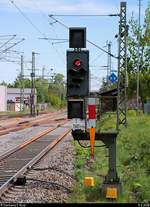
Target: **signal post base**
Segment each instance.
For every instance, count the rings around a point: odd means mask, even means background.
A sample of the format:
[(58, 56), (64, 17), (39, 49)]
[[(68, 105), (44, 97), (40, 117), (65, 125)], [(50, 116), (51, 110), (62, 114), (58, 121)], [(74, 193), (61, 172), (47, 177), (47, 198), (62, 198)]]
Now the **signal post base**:
[[(98, 133), (96, 132), (95, 136), (95, 140), (99, 140), (103, 142), (106, 148), (108, 148), (109, 155), (108, 158), (108, 172), (106, 176), (105, 177), (102, 187), (102, 192), (105, 197), (109, 199), (117, 199), (118, 195), (122, 192), (122, 189), (120, 179), (117, 174), (116, 163), (116, 139), (118, 134), (117, 130), (116, 132), (108, 133), (109, 132)], [(89, 140), (90, 142), (90, 137), (89, 132), (84, 132), (83, 130), (77, 129), (76, 130), (72, 130), (72, 135), (75, 141), (76, 140)]]
[(108, 184), (104, 183), (102, 185), (102, 195), (108, 199), (114, 199), (114, 200), (118, 198), (118, 195), (122, 193), (122, 187), (121, 183), (113, 183), (115, 184), (107, 183)]

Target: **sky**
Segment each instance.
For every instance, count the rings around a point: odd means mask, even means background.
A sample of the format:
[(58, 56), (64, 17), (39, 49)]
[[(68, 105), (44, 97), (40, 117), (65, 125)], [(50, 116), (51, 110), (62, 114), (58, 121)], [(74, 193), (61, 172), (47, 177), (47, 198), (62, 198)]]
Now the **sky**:
[[(42, 0), (0, 0), (0, 15), (1, 13), (0, 23), (0, 82), (4, 81), (8, 83), (12, 83), (20, 72), (20, 56), (24, 55), (24, 75), (29, 76), (31, 68), (32, 52), (39, 53), (35, 55), (36, 75), (42, 75), (42, 68), (45, 67), (45, 75), (49, 76), (55, 73), (62, 73), (66, 78), (66, 52), (69, 48), (69, 43), (42, 39), (46, 37), (48, 38), (65, 39), (69, 39), (69, 31), (63, 26), (49, 17), (50, 14), (56, 15), (54, 17), (68, 27), (86, 27), (86, 35), (87, 39), (103, 48), (103, 49), (108, 50), (106, 45), (110, 40), (112, 54), (117, 55), (117, 40), (115, 36), (118, 32), (118, 27), (119, 17), (110, 17), (106, 16), (100, 17), (88, 17), (60, 16), (64, 14), (118, 14), (120, 11), (120, 0)], [(87, 42), (86, 47), (90, 53), (91, 90), (95, 90), (99, 88), (103, 77), (106, 77), (106, 68), (100, 66), (107, 66), (107, 54)], [(127, 0), (127, 20), (130, 20), (132, 13), (137, 20), (138, 17), (138, 0)], [(3, 35), (16, 35), (14, 39), (11, 40), (11, 43), (19, 42), (23, 37), (25, 40), (21, 42), (11, 49), (13, 51), (6, 55), (2, 54), (1, 51), (9, 47), (9, 43), (2, 47), (2, 44), (11, 38), (11, 36), (4, 37)], [(141, 15), (141, 23), (143, 23), (144, 15), (149, 0), (142, 0)], [(115, 58), (112, 58), (112, 70), (117, 70), (117, 62)], [(18, 62), (6, 62), (4, 58), (8, 60), (15, 60)], [(13, 53), (14, 50), (23, 53)]]

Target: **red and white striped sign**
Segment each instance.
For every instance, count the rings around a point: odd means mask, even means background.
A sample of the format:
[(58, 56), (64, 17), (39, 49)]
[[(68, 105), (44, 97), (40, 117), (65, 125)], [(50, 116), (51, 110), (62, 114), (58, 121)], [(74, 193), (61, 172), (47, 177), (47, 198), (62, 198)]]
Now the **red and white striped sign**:
[(95, 98), (89, 98), (88, 101), (88, 116), (89, 124), (89, 128), (94, 127), (95, 129), (96, 125), (96, 102)]
[(94, 98), (89, 98), (88, 101), (88, 121), (89, 127), (90, 141), (91, 151), (90, 155), (91, 159), (94, 159), (94, 150), (95, 140), (96, 124), (96, 99)]

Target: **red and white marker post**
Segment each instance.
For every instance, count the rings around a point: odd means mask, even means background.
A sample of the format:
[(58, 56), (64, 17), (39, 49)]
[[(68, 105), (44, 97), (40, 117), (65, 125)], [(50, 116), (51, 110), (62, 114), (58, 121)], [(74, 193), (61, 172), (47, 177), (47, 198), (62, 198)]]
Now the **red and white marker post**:
[(90, 155), (91, 159), (94, 159), (94, 150), (95, 140), (96, 124), (96, 102), (95, 98), (89, 98), (88, 101), (88, 119), (89, 127), (90, 139), (91, 153)]

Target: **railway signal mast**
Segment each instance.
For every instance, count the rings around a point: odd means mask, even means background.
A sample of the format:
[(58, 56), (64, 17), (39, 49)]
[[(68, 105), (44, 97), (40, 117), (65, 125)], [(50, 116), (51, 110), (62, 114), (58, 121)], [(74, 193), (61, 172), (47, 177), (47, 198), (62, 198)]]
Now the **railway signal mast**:
[[(106, 197), (111, 198), (116, 198), (118, 193), (121, 191), (121, 185), (120, 180), (117, 174), (116, 165), (116, 138), (118, 133), (96, 133), (96, 108), (95, 97), (91, 97), (89, 94), (89, 50), (83, 50), (80, 48), (85, 48), (85, 28), (70, 28), (69, 31), (69, 44), (70, 48), (74, 48), (74, 50), (67, 50), (67, 87), (68, 109), (68, 118), (74, 120), (72, 132), (73, 138), (78, 141), (81, 140), (90, 140), (90, 144), (91, 150), (90, 158), (94, 159), (94, 148), (95, 140), (101, 140), (106, 148), (108, 148), (109, 152), (109, 169), (102, 187), (102, 189)], [(88, 185), (90, 180), (93, 184), (93, 177), (85, 177), (84, 183)], [(77, 123), (77, 119), (84, 120), (85, 124), (83, 129), (79, 126), (81, 125)], [(87, 119), (87, 115), (86, 111), (88, 111), (88, 121)], [(88, 102), (88, 107), (86, 106)]]
[[(90, 95), (89, 90), (89, 50), (81, 50), (86, 47), (85, 28), (69, 28), (69, 47), (75, 49), (71, 51), (69, 49), (67, 52), (67, 87), (68, 109), (68, 119), (81, 119), (85, 121), (84, 129), (81, 129), (79, 125), (72, 128), (72, 133), (73, 139), (78, 141), (83, 140), (90, 140), (91, 150), (91, 154), (94, 159), (94, 146), (95, 140), (99, 140), (103, 142), (105, 147), (108, 149), (108, 172), (104, 180), (102, 187), (102, 191), (106, 198), (115, 199), (119, 196), (118, 195), (122, 190), (120, 179), (118, 176), (116, 164), (116, 140), (119, 130), (119, 125), (123, 124), (125, 126), (127, 125), (126, 114), (126, 102), (127, 97), (126, 93), (127, 83), (127, 38), (128, 28), (126, 24), (126, 2), (120, 2), (120, 14), (114, 15), (120, 17), (119, 26), (119, 33), (118, 38), (119, 42), (118, 61), (118, 69), (117, 92), (117, 128), (116, 132), (96, 132), (95, 128), (96, 126), (96, 108), (95, 99), (94, 95)], [(84, 183), (88, 185), (93, 186), (93, 177), (86, 177)], [(110, 76), (111, 80), (116, 81), (116, 76)], [(87, 118), (87, 102), (88, 104), (88, 121)]]
[(86, 47), (86, 28), (70, 28), (69, 31), (69, 47), (74, 49), (72, 50), (68, 50), (67, 53), (67, 87), (68, 107), (68, 118), (72, 119), (73, 118), (77, 118), (84, 119), (85, 117), (85, 98), (89, 96), (89, 52), (88, 50), (84, 50), (80, 49)]

